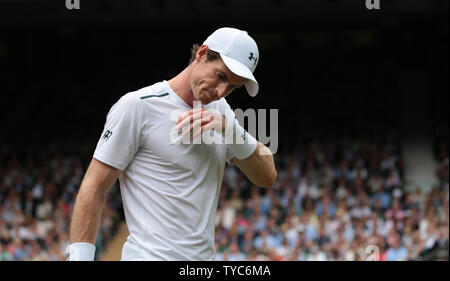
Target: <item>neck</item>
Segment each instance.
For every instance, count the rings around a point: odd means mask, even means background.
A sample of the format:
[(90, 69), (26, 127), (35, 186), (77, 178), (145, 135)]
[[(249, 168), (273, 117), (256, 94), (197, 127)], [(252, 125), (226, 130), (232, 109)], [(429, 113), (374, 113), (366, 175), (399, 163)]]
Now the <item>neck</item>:
[(176, 76), (170, 80), (168, 82), (173, 91), (182, 99), (189, 105), (192, 107), (193, 105), (194, 97), (190, 83), (191, 67), (191, 65), (187, 67), (180, 73)]

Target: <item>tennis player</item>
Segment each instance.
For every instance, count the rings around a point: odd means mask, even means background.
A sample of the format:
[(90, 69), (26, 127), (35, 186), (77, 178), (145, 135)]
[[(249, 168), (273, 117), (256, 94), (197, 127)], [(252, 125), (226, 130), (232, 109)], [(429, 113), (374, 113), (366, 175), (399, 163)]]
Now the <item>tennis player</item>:
[[(256, 42), (244, 31), (233, 28), (220, 28), (211, 34), (201, 46), (194, 45), (189, 65), (180, 73), (169, 81), (162, 81), (134, 92), (127, 93), (114, 104), (107, 115), (105, 126), (97, 145), (91, 162), (81, 184), (74, 208), (70, 232), (70, 245), (67, 249), (69, 261), (93, 261), (95, 256), (95, 243), (107, 192), (119, 178), (126, 223), (130, 233), (123, 247), (121, 260), (215, 260), (214, 236), (215, 216), (226, 162), (236, 166), (256, 185), (262, 187), (271, 187), (277, 178), (272, 153), (239, 125), (232, 110), (225, 99), (234, 89), (244, 86), (250, 95), (255, 96), (260, 88), (253, 74), (259, 60), (259, 52)], [(214, 141), (201, 141), (206, 134)]]

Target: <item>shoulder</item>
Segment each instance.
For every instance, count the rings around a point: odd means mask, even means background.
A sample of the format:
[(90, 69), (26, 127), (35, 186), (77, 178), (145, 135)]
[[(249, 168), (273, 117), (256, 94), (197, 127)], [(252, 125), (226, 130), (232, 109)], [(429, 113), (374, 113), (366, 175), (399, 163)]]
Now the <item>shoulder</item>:
[(150, 97), (169, 95), (165, 91), (164, 87), (161, 84), (163, 83), (156, 83), (152, 85), (142, 88), (132, 92), (129, 92), (123, 95), (114, 106), (117, 106), (124, 109), (132, 109), (137, 110), (146, 108), (147, 101)]
[(147, 100), (154, 97), (164, 97), (169, 95), (169, 90), (167, 87), (167, 83), (163, 82), (159, 82), (149, 86), (145, 87), (138, 90), (132, 93), (138, 94), (137, 95), (140, 100)]
[(223, 109), (231, 109), (231, 108), (226, 99), (224, 98), (222, 98), (218, 101), (219, 105), (218, 103), (219, 107), (221, 107)]
[(125, 94), (119, 98), (116, 102), (111, 108), (108, 114), (108, 118), (111, 116), (121, 116), (125, 115), (127, 116), (138, 111), (139, 107), (140, 107), (139, 96), (137, 92), (130, 92), (126, 94)]
[(135, 91), (133, 92), (129, 92), (120, 97), (120, 98), (118, 101), (118, 103), (120, 103), (126, 106), (137, 106), (139, 103), (139, 91)]
[(235, 118), (235, 114), (228, 103), (225, 98), (221, 98), (221, 99), (207, 105), (206, 109), (212, 109), (216, 111), (218, 113), (224, 115), (228, 118), (230, 119), (234, 119)]
[(213, 109), (218, 111), (222, 113), (225, 113), (226, 110), (231, 110), (231, 108), (229, 104), (228, 103), (225, 98), (222, 98), (218, 100), (207, 105), (206, 109)]

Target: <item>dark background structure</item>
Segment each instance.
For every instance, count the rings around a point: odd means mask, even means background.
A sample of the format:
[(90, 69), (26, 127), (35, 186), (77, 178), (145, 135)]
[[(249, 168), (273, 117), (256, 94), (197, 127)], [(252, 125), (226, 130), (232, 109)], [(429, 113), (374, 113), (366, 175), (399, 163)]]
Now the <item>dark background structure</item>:
[[(241, 91), (228, 98), (233, 108), (278, 108), (280, 113), (280, 130), (283, 135), (296, 135), (300, 130), (287, 129), (287, 125), (298, 124), (303, 136), (309, 135), (306, 131), (339, 128), (350, 131), (354, 127), (374, 132), (387, 127), (401, 127), (405, 99), (412, 95), (425, 95), (427, 113), (434, 124), (446, 123), (448, 96), (448, 51), (448, 1), (381, 1), (381, 10), (366, 10), (365, 1), (290, 1), (286, 0), (246, 1), (163, 1), (81, 1), (81, 10), (67, 10), (64, 1), (0, 1), (0, 81), (3, 109), (1, 113), (2, 137), (6, 142), (49, 140), (53, 135), (82, 141), (99, 136), (107, 109), (123, 94), (174, 76), (186, 66), (192, 44), (201, 42), (215, 29), (222, 26), (232, 26), (248, 30), (258, 42), (261, 52), (261, 61), (255, 74), (260, 82), (261, 94), (253, 100)], [(415, 71), (426, 81), (426, 93), (407, 92), (401, 84), (404, 72)]]

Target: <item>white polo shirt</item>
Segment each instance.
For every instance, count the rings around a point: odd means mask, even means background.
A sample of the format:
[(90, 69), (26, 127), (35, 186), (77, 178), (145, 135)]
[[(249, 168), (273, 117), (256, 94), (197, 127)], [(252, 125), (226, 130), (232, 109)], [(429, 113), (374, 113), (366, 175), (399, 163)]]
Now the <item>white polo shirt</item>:
[[(170, 87), (167, 80), (122, 96), (110, 109), (104, 129), (95, 151), (94, 158), (123, 171), (119, 178), (125, 217), (130, 234), (123, 248), (121, 260), (213, 260), (215, 255), (214, 234), (215, 218), (220, 190), (226, 161), (234, 157), (228, 145), (224, 143), (200, 144), (175, 143), (172, 137), (177, 116), (193, 108), (185, 103)], [(224, 98), (201, 107), (217, 110), (224, 115), (226, 109), (231, 110), (226, 100)], [(210, 130), (211, 135), (215, 137), (222, 136)]]

